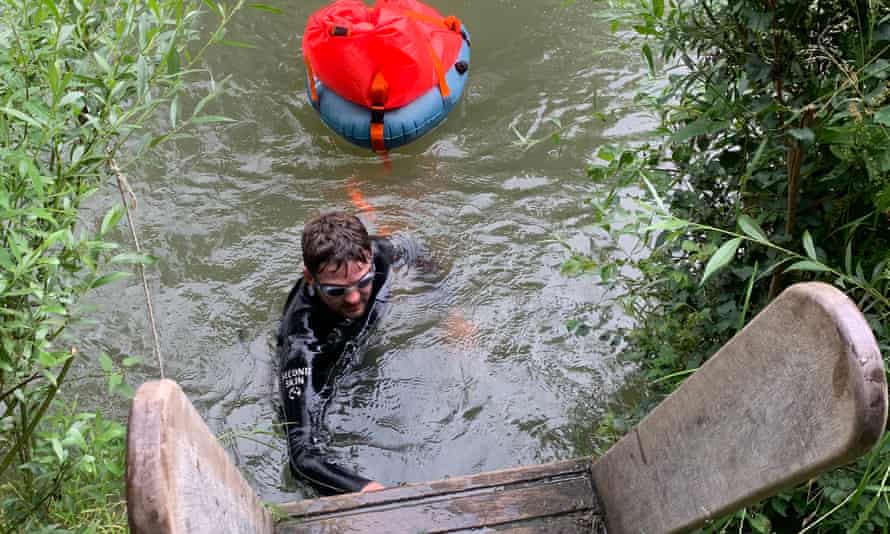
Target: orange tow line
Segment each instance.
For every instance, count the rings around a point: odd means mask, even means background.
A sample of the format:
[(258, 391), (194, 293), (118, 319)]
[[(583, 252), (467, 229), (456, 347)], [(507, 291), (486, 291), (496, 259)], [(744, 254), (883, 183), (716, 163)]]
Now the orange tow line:
[[(366, 199), (356, 184), (351, 181), (346, 186), (347, 193), (352, 204), (359, 212), (367, 217), (369, 221), (377, 225), (377, 211)], [(387, 236), (392, 234), (393, 230), (385, 225), (378, 225), (376, 234), (382, 236)]]

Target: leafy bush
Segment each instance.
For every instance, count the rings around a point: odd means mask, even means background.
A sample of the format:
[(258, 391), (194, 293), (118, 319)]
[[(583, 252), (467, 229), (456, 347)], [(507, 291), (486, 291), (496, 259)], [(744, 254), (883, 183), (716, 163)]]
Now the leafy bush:
[[(605, 12), (616, 30), (629, 25), (635, 36), (626, 43), (639, 47), (649, 68), (667, 78), (662, 93), (638, 99), (660, 116), (660, 144), (600, 150), (600, 163), (588, 171), (605, 199), (592, 202), (604, 229), (616, 238), (633, 238), (638, 247), (630, 252), (616, 246), (583, 270), (608, 278), (619, 276), (627, 291), (622, 303), (637, 324), (628, 334), (628, 355), (638, 361), (652, 387), (639, 413), (643, 413), (725, 342), (752, 316), (784, 287), (796, 281), (823, 280), (843, 289), (859, 306), (874, 330), (883, 354), (890, 354), (890, 104), (890, 7), (886, 2), (773, 0), (740, 0), (736, 2), (643, 0), (639, 3), (613, 1)], [(885, 530), (890, 520), (887, 481), (890, 470), (890, 445), (885, 438), (872, 455), (716, 524), (711, 530), (746, 528), (760, 532), (811, 529), (824, 532)], [(618, 193), (639, 198), (636, 204), (617, 203)]]
[[(224, 119), (202, 114), (203, 107), (218, 93), (218, 85), (186, 116), (180, 110), (179, 99), (188, 78), (200, 74), (201, 55), (208, 44), (222, 40), (224, 27), (242, 3), (230, 6), (205, 0), (218, 22), (204, 46), (194, 51), (200, 3), (177, 0), (74, 0), (54, 1), (8, 0), (0, 4), (0, 482), (4, 495), (0, 500), (0, 525), (5, 531), (27, 525), (35, 531), (43, 520), (73, 527), (84, 521), (77, 514), (86, 506), (120, 524), (120, 506), (108, 506), (104, 500), (118, 501), (122, 480), (123, 428), (96, 412), (76, 413), (58, 401), (57, 395), (78, 352), (74, 343), (62, 335), (77, 318), (77, 302), (90, 290), (128, 276), (128, 272), (108, 271), (119, 264), (149, 264), (150, 256), (123, 251), (107, 238), (126, 209), (112, 206), (99, 224), (84, 219), (83, 204), (96, 190), (113, 182), (110, 167), (125, 166), (161, 141), (180, 135), (188, 125)], [(126, 389), (118, 372), (109, 373), (110, 390)], [(166, 111), (166, 132), (157, 134), (160, 110)], [(89, 489), (97, 484), (106, 486), (93, 501)], [(111, 361), (103, 357), (102, 368), (113, 371)], [(96, 363), (97, 354), (83, 357)]]

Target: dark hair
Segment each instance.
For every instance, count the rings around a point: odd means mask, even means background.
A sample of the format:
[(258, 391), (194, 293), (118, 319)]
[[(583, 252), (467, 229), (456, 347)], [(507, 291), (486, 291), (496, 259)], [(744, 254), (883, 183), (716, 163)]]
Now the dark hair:
[(307, 222), (304, 227), (301, 243), (304, 264), (312, 275), (317, 275), (321, 268), (331, 264), (336, 270), (352, 261), (366, 262), (371, 260), (371, 243), (367, 230), (361, 221), (355, 216), (342, 211), (336, 211), (321, 215)]

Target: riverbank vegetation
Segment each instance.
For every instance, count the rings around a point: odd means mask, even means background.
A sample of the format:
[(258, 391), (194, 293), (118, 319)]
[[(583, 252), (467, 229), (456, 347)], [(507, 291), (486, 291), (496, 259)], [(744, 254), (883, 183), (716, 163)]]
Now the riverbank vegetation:
[[(86, 318), (81, 303), (91, 291), (130, 275), (127, 266), (149, 264), (152, 258), (114, 242), (120, 220), (127, 210), (122, 202), (99, 206), (95, 198), (132, 195), (121, 169), (144, 156), (158, 143), (184, 134), (188, 126), (224, 119), (204, 113), (205, 105), (219, 93), (220, 86), (203, 70), (201, 59), (206, 46), (223, 40), (226, 25), (241, 4), (171, 0), (128, 1), (81, 0), (10, 0), (0, 5), (0, 532), (126, 531), (126, 518), (122, 500), (124, 465), (124, 427), (100, 409), (94, 396), (89, 407), (79, 405), (75, 385), (68, 383), (73, 368), (94, 369), (106, 378), (108, 395), (124, 403), (129, 390), (122, 380), (123, 371), (140, 360), (127, 356), (114, 357), (82, 350), (69, 332)], [(210, 91), (186, 114), (179, 100), (195, 78), (210, 79)]]
[[(627, 291), (620, 301), (636, 325), (625, 333), (627, 355), (638, 363), (649, 392), (634, 412), (637, 419), (667, 394), (790, 283), (817, 279), (839, 287), (857, 303), (872, 327), (885, 358), (890, 354), (890, 7), (883, 1), (740, 0), (736, 2), (643, 0), (639, 2), (612, 1), (604, 12), (626, 46), (638, 47), (653, 76), (664, 81), (657, 92), (639, 95), (636, 101), (658, 115), (660, 141), (641, 146), (603, 148), (589, 173), (600, 193), (592, 205), (599, 218), (602, 234), (614, 237), (615, 247), (594, 258), (573, 257), (566, 269), (594, 273), (611, 286), (617, 279)], [(871, 455), (709, 526), (708, 531), (803, 532), (877, 532), (890, 527), (890, 441), (885, 437)], [(618, 190), (637, 195), (636, 203), (619, 202)]]

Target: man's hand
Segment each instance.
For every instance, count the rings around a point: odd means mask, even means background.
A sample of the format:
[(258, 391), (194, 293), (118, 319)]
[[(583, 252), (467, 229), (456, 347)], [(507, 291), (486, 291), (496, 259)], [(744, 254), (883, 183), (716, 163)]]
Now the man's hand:
[(362, 493), (381, 490), (386, 488), (383, 485), (376, 481), (372, 481), (362, 488), (360, 492)]
[(473, 345), (477, 344), (479, 332), (478, 327), (473, 323), (464, 317), (462, 313), (458, 310), (451, 310), (444, 323), (450, 341), (460, 344), (469, 345)]

